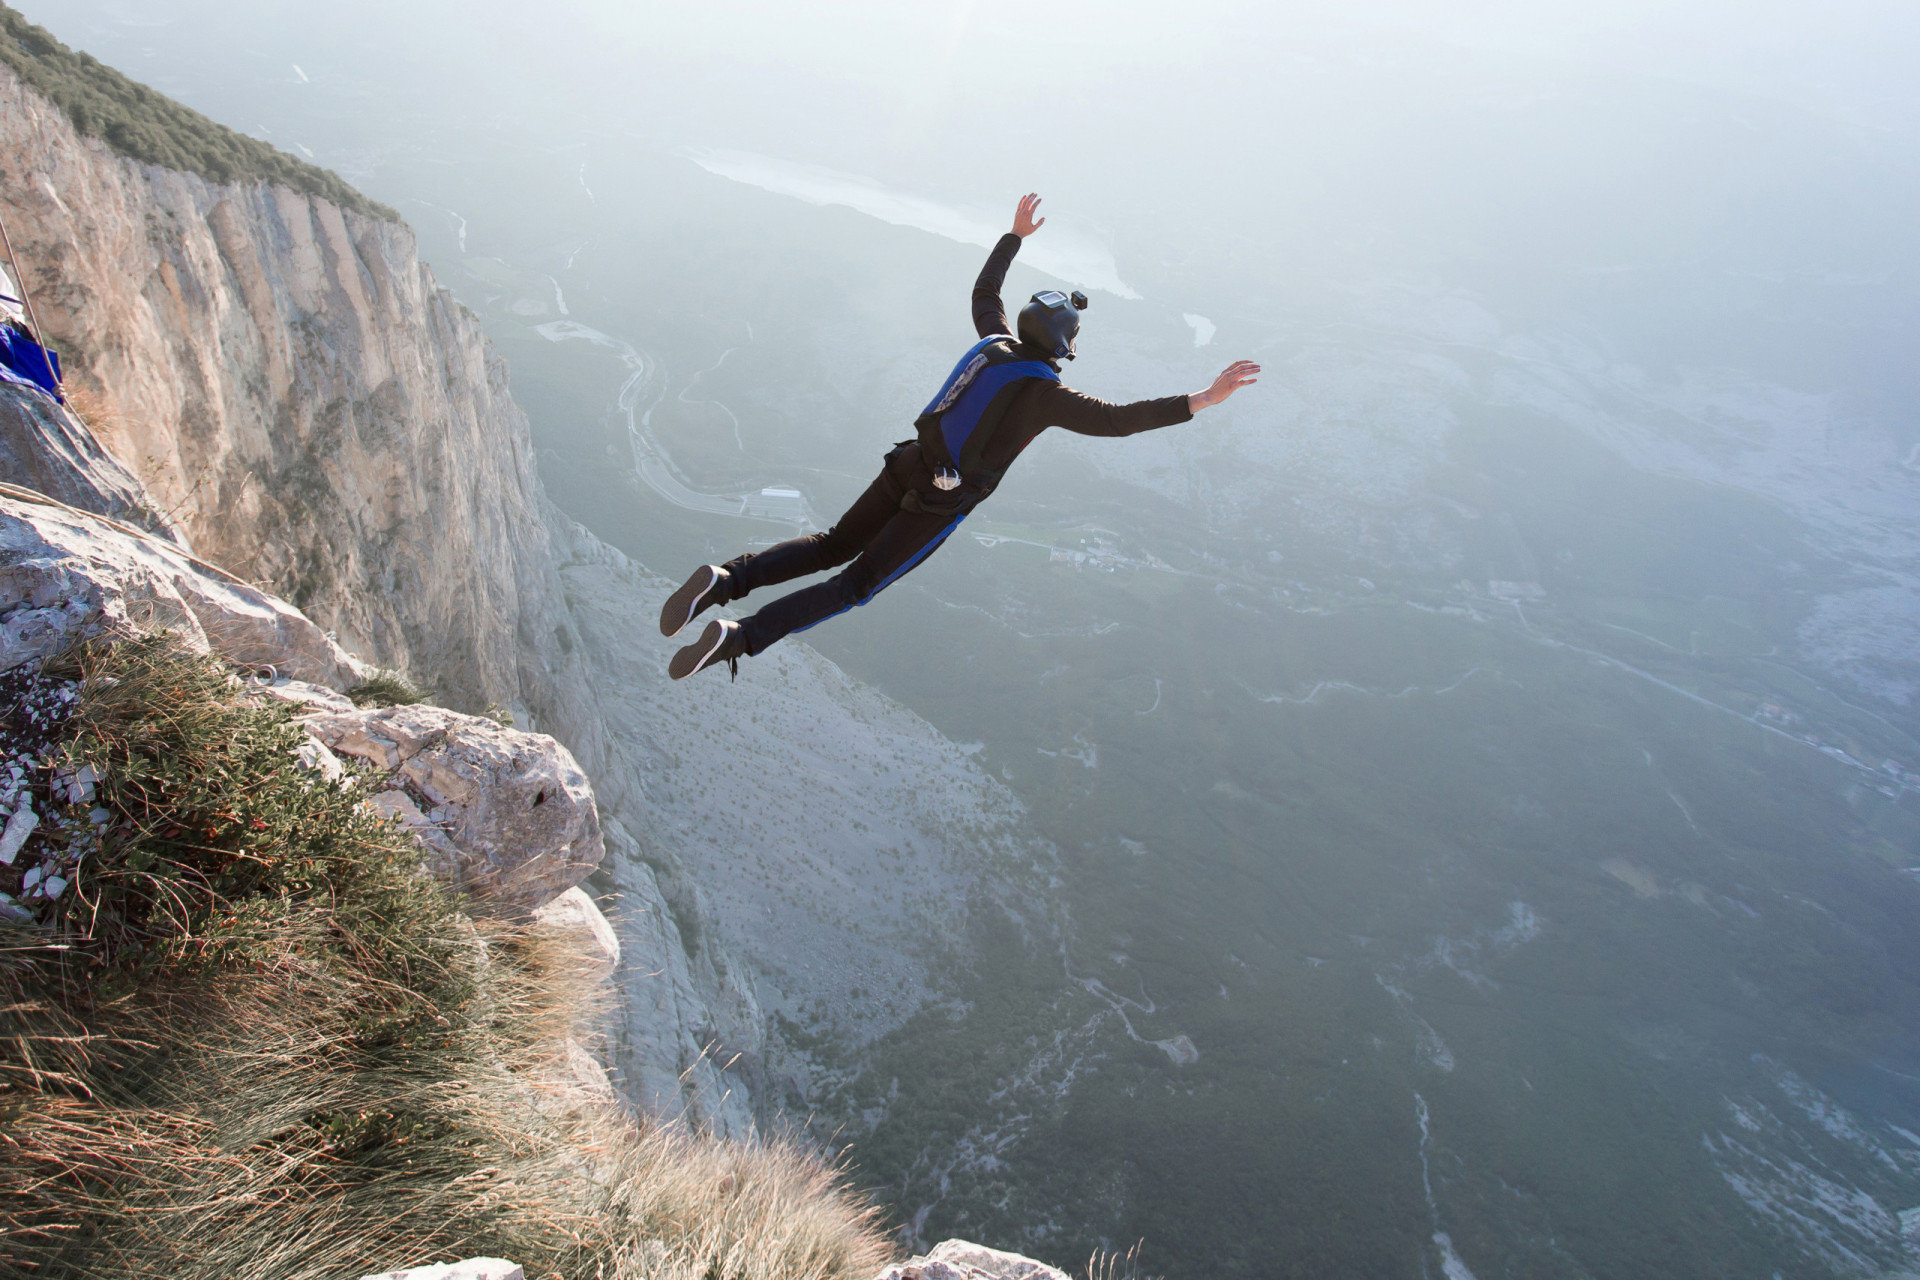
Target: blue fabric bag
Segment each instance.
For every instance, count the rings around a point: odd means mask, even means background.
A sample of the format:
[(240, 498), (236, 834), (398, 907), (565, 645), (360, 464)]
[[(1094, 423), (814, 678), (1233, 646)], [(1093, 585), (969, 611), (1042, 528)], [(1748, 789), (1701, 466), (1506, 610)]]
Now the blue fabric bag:
[(44, 391), (60, 403), (66, 403), (59, 391), (61, 378), (59, 355), (34, 341), (25, 331), (10, 323), (0, 323), (0, 366), (14, 376), (8, 381), (25, 381)]

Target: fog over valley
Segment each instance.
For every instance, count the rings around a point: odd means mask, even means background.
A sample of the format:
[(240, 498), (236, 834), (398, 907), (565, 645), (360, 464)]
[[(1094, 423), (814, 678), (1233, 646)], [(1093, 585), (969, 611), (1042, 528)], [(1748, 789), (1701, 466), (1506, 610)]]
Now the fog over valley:
[[(214, 0), (18, 0), (59, 39), (234, 128), (335, 171), (409, 222), (425, 259), (504, 353), (553, 501), (648, 573), (568, 565), (570, 585), (636, 593), (631, 614), (599, 605), (587, 644), (627, 683), (595, 692), (647, 765), (645, 850), (703, 880), (721, 941), (752, 963), (764, 1039), (728, 1124), (797, 1131), (845, 1157), (906, 1248), (960, 1235), (1069, 1267), (1144, 1239), (1142, 1273), (1180, 1277), (1890, 1277), (1920, 1274), (1920, 90), (1920, 10), (1894, 3), (1288, 4), (771, 5), (237, 4)], [(832, 523), (969, 347), (971, 283), (1029, 190), (1047, 218), (1011, 267), (1005, 299), (1079, 288), (1090, 298), (1068, 384), (1114, 402), (1202, 391), (1231, 360), (1259, 361), (1261, 380), (1189, 422), (1116, 440), (1047, 432), (939, 552), (867, 604), (720, 674), (669, 684), (659, 636), (621, 636), (691, 570)], [(961, 902), (986, 866), (1001, 896)]]

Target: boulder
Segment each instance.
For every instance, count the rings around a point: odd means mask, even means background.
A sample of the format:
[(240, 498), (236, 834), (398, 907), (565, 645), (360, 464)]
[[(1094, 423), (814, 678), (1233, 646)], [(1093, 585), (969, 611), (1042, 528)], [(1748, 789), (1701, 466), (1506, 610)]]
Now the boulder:
[(549, 736), (507, 729), (490, 720), (423, 705), (317, 715), (305, 721), (309, 733), (336, 754), (370, 763), (386, 775), (374, 801), (410, 828), (430, 852), (429, 864), (438, 876), (506, 916), (524, 916), (559, 897), (585, 877), (602, 858), (604, 847), (591, 784), (569, 751)]
[(0, 672), (47, 657), (80, 636), (112, 631), (172, 629), (200, 652), (214, 652), (234, 664), (274, 669), (275, 674), (341, 691), (360, 682), (364, 668), (291, 604), (199, 562), (159, 537), (63, 505), (0, 494)]
[[(610, 1016), (616, 998), (602, 986), (614, 977), (620, 966), (621, 950), (617, 934), (590, 896), (576, 885), (532, 913), (535, 924), (558, 941), (555, 978), (583, 994), (576, 1005), (571, 1037), (567, 1042), (569, 1056), (584, 1055), (593, 1060), (603, 1084), (606, 1076), (598, 1064), (611, 1061), (616, 1049), (611, 1035)], [(573, 1073), (584, 1080), (585, 1076), (577, 1069)]]
[(1070, 1280), (1066, 1273), (1030, 1258), (991, 1249), (962, 1240), (948, 1240), (938, 1245), (927, 1254), (886, 1269), (875, 1280)]
[(533, 912), (537, 924), (565, 933), (573, 950), (590, 971), (590, 981), (597, 984), (612, 977), (620, 963), (620, 945), (614, 930), (593, 900), (585, 891), (576, 886), (569, 889)]

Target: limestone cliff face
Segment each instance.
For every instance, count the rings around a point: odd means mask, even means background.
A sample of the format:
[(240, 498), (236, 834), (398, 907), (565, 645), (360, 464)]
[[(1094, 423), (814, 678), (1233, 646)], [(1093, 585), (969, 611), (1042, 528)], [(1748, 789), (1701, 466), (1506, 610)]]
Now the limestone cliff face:
[(170, 513), (197, 553), (290, 599), (356, 653), (430, 677), (449, 706), (478, 710), (492, 701), (553, 719), (580, 674), (543, 667), (562, 619), (525, 420), (508, 392), (506, 369), (477, 324), (418, 260), (412, 231), (277, 187), (216, 187), (197, 177), (134, 163), (77, 134), (65, 116), (0, 67), (0, 190), (23, 273), (48, 331), (66, 351), (70, 379), (96, 395), (92, 424), (106, 446), (142, 478), (159, 510)]
[[(226, 186), (125, 159), (75, 132), (68, 118), (0, 67), (0, 202), (40, 317), (88, 405), (89, 426), (34, 394), (0, 394), (0, 476), (102, 514), (144, 517), (207, 559), (284, 595), (364, 661), (407, 670), (453, 708), (509, 707), (522, 725), (552, 734), (573, 749), (608, 810), (644, 832), (646, 817), (595, 704), (593, 675), (575, 642), (550, 529), (573, 530), (541, 494), (526, 419), (509, 394), (506, 367), (476, 322), (417, 259), (412, 231), (279, 188)], [(644, 1103), (726, 1131), (752, 1125), (739, 1089), (705, 1057), (697, 1031), (731, 1024), (706, 999), (754, 1014), (722, 977), (724, 956), (689, 966), (678, 928), (688, 908), (671, 909), (650, 876), (619, 884), (630, 972), (667, 978), (633, 980), (649, 1010), (620, 1054)], [(615, 822), (623, 852), (639, 848)]]

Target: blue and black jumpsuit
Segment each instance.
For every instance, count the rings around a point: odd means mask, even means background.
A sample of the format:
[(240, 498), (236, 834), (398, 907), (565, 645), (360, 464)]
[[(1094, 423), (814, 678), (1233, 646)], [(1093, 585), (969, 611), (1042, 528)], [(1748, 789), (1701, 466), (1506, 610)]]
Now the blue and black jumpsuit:
[[(922, 459), (919, 443), (911, 442), (891, 451), (880, 474), (829, 531), (802, 536), (726, 563), (735, 601), (757, 589), (846, 565), (836, 576), (779, 598), (741, 621), (748, 654), (758, 654), (782, 638), (864, 603), (920, 563), (942, 543), (964, 517), (902, 507), (910, 490), (938, 502), (932, 471)], [(1053, 425), (1088, 436), (1122, 437), (1192, 419), (1185, 394), (1117, 406), (1048, 380), (1027, 380), (1000, 421), (981, 461), (984, 468), (1002, 473), (1040, 432)], [(999, 292), (1022, 241), (1009, 232), (995, 245), (971, 294), (973, 320), (979, 337), (1013, 333)], [(1044, 354), (1023, 346), (1022, 358), (1045, 359)]]

